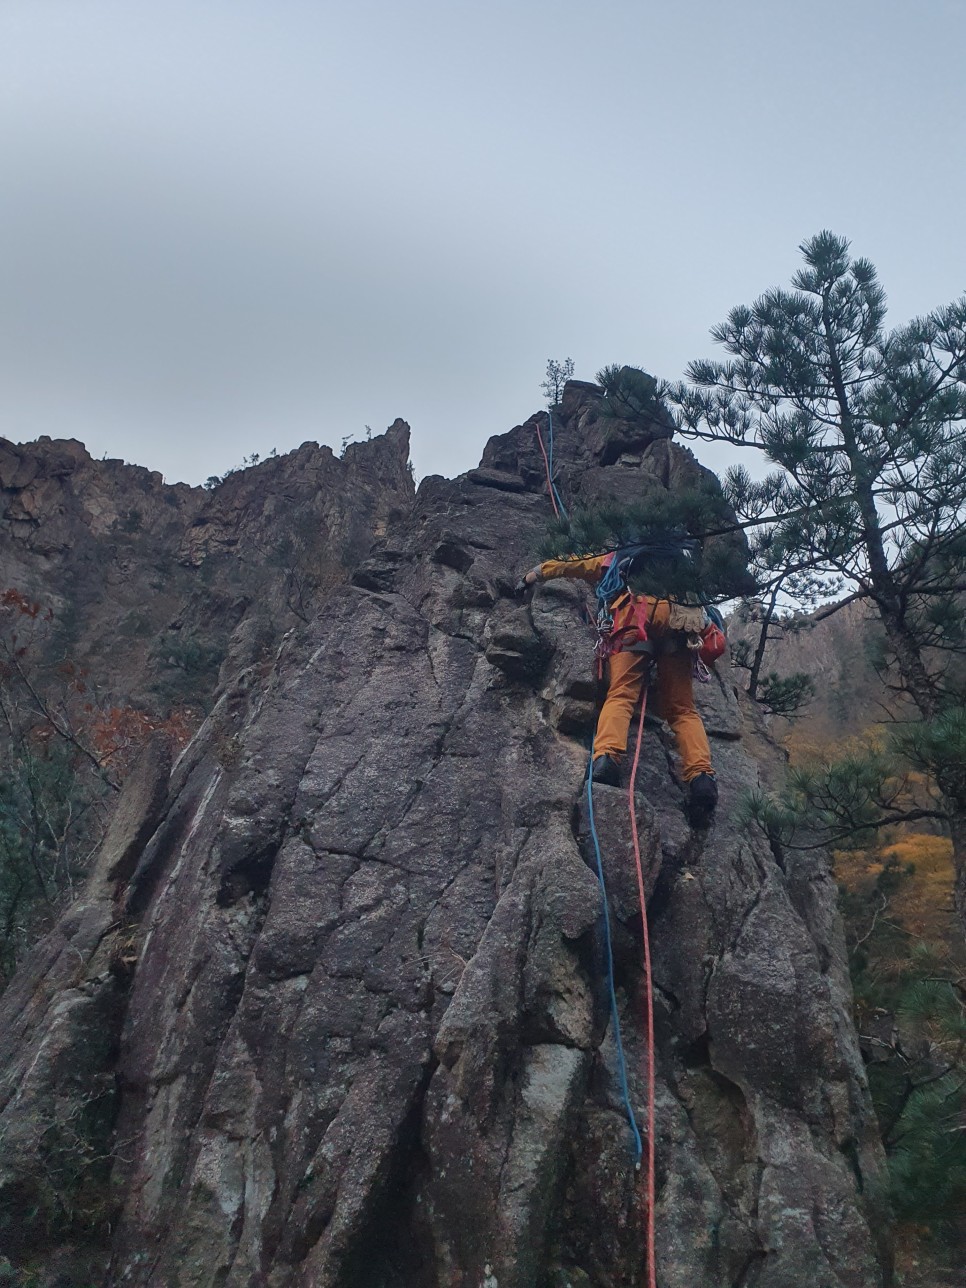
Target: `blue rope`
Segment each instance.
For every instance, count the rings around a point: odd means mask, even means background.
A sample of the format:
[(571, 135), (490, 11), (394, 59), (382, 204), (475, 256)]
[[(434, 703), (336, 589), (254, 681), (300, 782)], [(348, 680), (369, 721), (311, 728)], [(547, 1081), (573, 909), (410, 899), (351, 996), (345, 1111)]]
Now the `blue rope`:
[(553, 479), (553, 424), (551, 412), (547, 410), (548, 422), (548, 436), (549, 440), (548, 451), (548, 471), (550, 484), (559, 509), (566, 521), (570, 518)]
[(626, 589), (626, 568), (629, 562), (624, 550), (614, 551), (614, 556), (603, 576), (597, 584), (595, 591), (600, 607), (606, 608), (622, 589)]
[(607, 977), (610, 999), (610, 1005), (618, 1062), (618, 1071), (622, 1095), (629, 1123), (634, 1139), (637, 1165), (639, 1166), (643, 1150), (642, 1141), (631, 1103), (620, 1025), (614, 977), (614, 966), (608, 901), (600, 845), (594, 817), (592, 782), (593, 751), (592, 749), (587, 776), (587, 792), (590, 828), (594, 846), (599, 881), (603, 898), (605, 939), (607, 959)]

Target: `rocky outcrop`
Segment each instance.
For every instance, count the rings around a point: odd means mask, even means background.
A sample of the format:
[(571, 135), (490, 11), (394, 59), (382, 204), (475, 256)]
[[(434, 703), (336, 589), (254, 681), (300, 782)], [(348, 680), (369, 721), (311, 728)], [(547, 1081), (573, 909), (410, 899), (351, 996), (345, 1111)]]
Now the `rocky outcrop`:
[[(130, 875), (130, 866), (158, 825), (167, 796), (171, 752), (165, 740), (157, 736), (146, 746), (117, 806), (84, 893), (38, 946), (2, 997), (3, 1017), (0, 1040), (0, 1251), (21, 1263), (37, 1251), (39, 1230), (50, 1240), (56, 1226), (71, 1222), (97, 1225), (109, 1212), (109, 1177), (118, 1092), (114, 1070), (125, 1012), (127, 986), (136, 960), (137, 926), (117, 916), (114, 900), (117, 880)], [(97, 1266), (96, 1250), (89, 1255)]]
[[(0, 1204), (21, 1193), (15, 1258), (42, 1260), (58, 1224), (51, 1204), (82, 1201), (30, 1185), (44, 1149), (26, 1139), (15, 1087), (27, 1086), (33, 1115), (88, 1101), (96, 1084), (113, 1089), (89, 1141), (112, 1159), (106, 1210), (69, 1233), (108, 1284), (440, 1288), (621, 1287), (642, 1281), (644, 1208), (619, 1087), (602, 965), (600, 886), (592, 869), (582, 777), (595, 710), (580, 587), (553, 582), (526, 605), (511, 597), (516, 575), (533, 561), (548, 510), (533, 421), (488, 444), (481, 469), (454, 481), (425, 479), (412, 510), (270, 659), (235, 669), (206, 722), (170, 773), (158, 758), (116, 831), (88, 892), (1, 1002), (0, 1030), (17, 1023), (13, 1068), (0, 1104)], [(686, 825), (671, 743), (655, 721), (646, 728), (636, 799), (648, 887), (657, 1020), (657, 1267), (663, 1288), (872, 1288), (888, 1281), (876, 1233), (884, 1228), (879, 1150), (854, 1031), (834, 887), (821, 860), (776, 852), (736, 814), (741, 793), (758, 780), (762, 736), (723, 672), (701, 692), (723, 792), (713, 827), (697, 833)], [(566, 501), (670, 487), (701, 469), (660, 430), (637, 426), (618, 454), (593, 437), (595, 389), (571, 385), (557, 427), (556, 452)], [(634, 1109), (643, 1118), (641, 933), (622, 792), (602, 787), (595, 796), (610, 892), (618, 999)], [(63, 1016), (80, 995), (96, 1007), (99, 1042), (79, 1059), (76, 1091), (58, 1058), (80, 1039)], [(75, 948), (71, 978), (58, 965)]]
[(165, 484), (160, 474), (116, 460), (93, 460), (80, 442), (44, 439), (20, 445), (0, 439), (0, 590), (12, 587), (54, 611), (54, 655), (66, 655), (89, 673), (90, 685), (108, 702), (130, 702), (155, 710), (196, 700), (214, 687), (221, 662), (228, 658), (227, 672), (276, 644), (285, 630), (310, 616), (331, 586), (343, 580), (392, 522), (410, 509), (414, 488), (408, 464), (409, 428), (398, 419), (383, 436), (348, 446), (341, 457), (315, 443), (230, 473), (210, 488)]

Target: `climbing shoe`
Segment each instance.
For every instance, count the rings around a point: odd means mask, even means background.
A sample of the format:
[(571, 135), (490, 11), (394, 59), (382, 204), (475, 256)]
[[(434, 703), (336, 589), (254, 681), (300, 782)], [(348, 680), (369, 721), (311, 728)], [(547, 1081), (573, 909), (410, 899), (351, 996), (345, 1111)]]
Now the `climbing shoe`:
[(618, 786), (620, 779), (620, 764), (614, 757), (605, 754), (594, 759), (591, 771), (591, 779), (596, 784), (612, 786)]
[(696, 826), (708, 825), (718, 802), (718, 790), (715, 778), (712, 774), (701, 773), (689, 782), (688, 816), (692, 824)]

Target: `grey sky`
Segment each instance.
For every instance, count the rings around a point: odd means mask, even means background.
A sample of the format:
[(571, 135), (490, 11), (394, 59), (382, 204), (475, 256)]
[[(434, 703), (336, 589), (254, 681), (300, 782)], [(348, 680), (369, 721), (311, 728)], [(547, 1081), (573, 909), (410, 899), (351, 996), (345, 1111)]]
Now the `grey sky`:
[(813, 0), (809, 3), (616, 0), (344, 0), (2, 0), (0, 21), (0, 433), (21, 441), (47, 432), (196, 483), (254, 453), (379, 431), (398, 414), (411, 422), (416, 470), (452, 474), (476, 463), (485, 440), (537, 410), (546, 358), (572, 356), (585, 379), (608, 361), (635, 361), (662, 377), (679, 377), (687, 360), (713, 352), (707, 331), (730, 307), (790, 278), (800, 240), (828, 226), (879, 266), (896, 324), (965, 290), (966, 0)]

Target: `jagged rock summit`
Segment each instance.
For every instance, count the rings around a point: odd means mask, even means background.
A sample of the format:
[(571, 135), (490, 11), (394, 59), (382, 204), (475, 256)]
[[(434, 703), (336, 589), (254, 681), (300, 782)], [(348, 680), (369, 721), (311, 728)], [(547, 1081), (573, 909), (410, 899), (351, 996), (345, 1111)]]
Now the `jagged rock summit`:
[[(510, 588), (534, 555), (549, 512), (535, 419), (488, 443), (480, 468), (452, 481), (427, 478), (343, 585), (333, 587), (266, 657), (233, 648), (212, 713), (169, 773), (164, 748), (152, 744), (127, 789), (87, 887), (0, 1000), (0, 1243), (12, 1263), (113, 1285), (235, 1285), (296, 1288), (621, 1288), (642, 1283), (644, 1209), (618, 1082), (601, 962), (601, 895), (589, 858), (582, 782), (595, 698), (580, 587), (553, 582), (522, 606)], [(661, 1288), (877, 1288), (889, 1281), (882, 1246), (882, 1163), (855, 1035), (833, 881), (816, 856), (783, 855), (733, 819), (738, 796), (768, 771), (769, 747), (721, 669), (701, 695), (723, 791), (715, 822), (706, 832), (687, 827), (670, 743), (655, 724), (646, 733), (636, 801), (648, 876), (657, 1019), (657, 1265)], [(702, 470), (658, 418), (650, 427), (601, 422), (596, 388), (572, 382), (555, 423), (558, 483), (568, 503), (677, 487)], [(603, 788), (596, 813), (609, 875), (619, 1000), (633, 1103), (643, 1118), (641, 939), (623, 793)]]
[(0, 588), (12, 587), (55, 608), (73, 660), (90, 671), (92, 683), (114, 700), (146, 703), (156, 691), (170, 701), (207, 699), (229, 652), (226, 676), (238, 667), (240, 647), (251, 653), (254, 635), (273, 644), (292, 623), (304, 618), (319, 591), (345, 580), (345, 569), (354, 567), (392, 522), (411, 510), (414, 489), (409, 467), (409, 426), (400, 420), (372, 441), (349, 444), (341, 457), (314, 443), (229, 473), (215, 486), (165, 485), (160, 474), (116, 460), (93, 460), (79, 441), (42, 439), (19, 445), (0, 439)]

